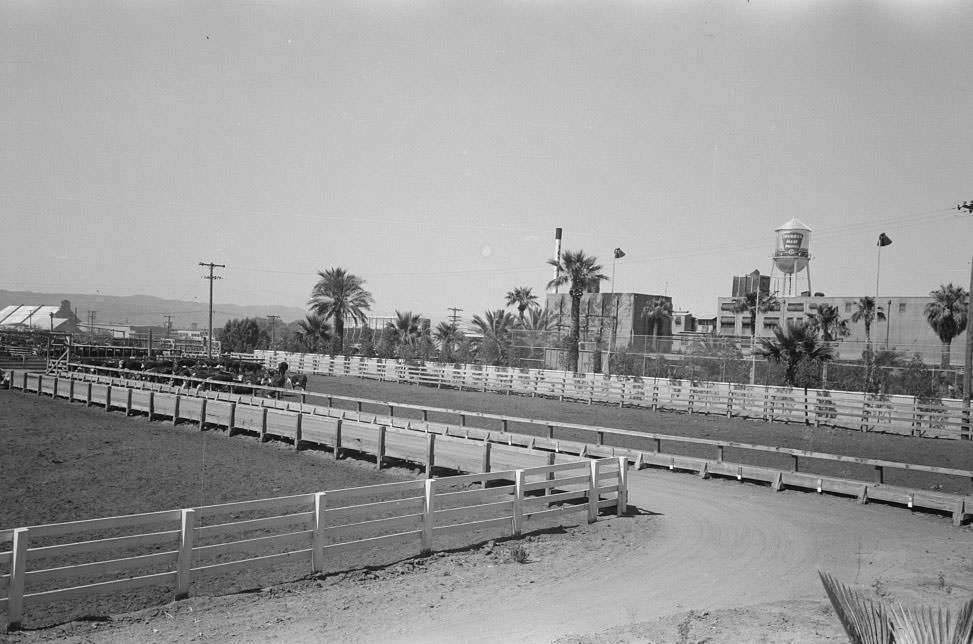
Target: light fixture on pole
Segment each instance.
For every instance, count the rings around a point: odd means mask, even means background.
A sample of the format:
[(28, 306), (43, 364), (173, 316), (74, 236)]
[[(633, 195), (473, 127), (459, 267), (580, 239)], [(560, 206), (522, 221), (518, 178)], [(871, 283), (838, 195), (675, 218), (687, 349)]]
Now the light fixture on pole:
[[(973, 321), (968, 321), (966, 327), (967, 334), (964, 361), (963, 386), (963, 411), (961, 431), (966, 433), (966, 438), (973, 438), (973, 431), (971, 431), (970, 412), (971, 386), (971, 378), (973, 376), (973, 343)], [(966, 210), (969, 214), (973, 214), (973, 200), (955, 206), (958, 211)], [(973, 294), (973, 264), (971, 264), (970, 290)], [(968, 293), (967, 301), (968, 315), (972, 296)]]
[[(875, 321), (878, 321), (879, 308), (878, 304), (879, 298), (880, 271), (881, 259), (881, 248), (892, 244), (892, 241), (883, 231), (879, 236), (877, 243), (878, 250), (877, 255), (876, 284), (876, 288), (872, 314)], [(870, 390), (874, 380), (874, 355), (871, 344), (865, 348), (868, 353), (868, 363), (866, 366), (866, 389)]]
[(606, 374), (611, 375), (611, 366), (610, 361), (614, 343), (617, 324), (618, 312), (618, 306), (614, 291), (615, 264), (615, 260), (625, 257), (626, 253), (617, 247), (613, 251), (612, 269), (611, 278), (611, 292), (610, 301), (613, 307), (612, 323), (607, 356)]

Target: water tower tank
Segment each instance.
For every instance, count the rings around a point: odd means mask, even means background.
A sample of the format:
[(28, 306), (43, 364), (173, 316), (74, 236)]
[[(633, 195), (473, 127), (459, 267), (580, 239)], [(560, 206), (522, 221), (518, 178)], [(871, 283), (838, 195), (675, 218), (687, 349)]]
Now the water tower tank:
[(792, 275), (800, 272), (807, 267), (809, 260), (809, 245), (811, 229), (802, 222), (795, 218), (784, 224), (776, 230), (776, 245), (773, 260), (776, 267), (783, 273), (787, 275)]

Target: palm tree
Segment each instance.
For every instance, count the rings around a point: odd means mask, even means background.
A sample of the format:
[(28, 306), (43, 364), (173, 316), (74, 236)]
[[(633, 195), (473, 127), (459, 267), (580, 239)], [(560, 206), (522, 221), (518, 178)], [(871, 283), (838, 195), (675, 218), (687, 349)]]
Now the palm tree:
[(820, 331), (823, 342), (832, 342), (839, 338), (848, 336), (850, 332), (848, 321), (841, 318), (838, 308), (828, 304), (821, 304), (809, 321), (812, 326)]
[(297, 333), (303, 345), (311, 352), (315, 352), (326, 346), (331, 339), (331, 330), (330, 326), (323, 317), (315, 314), (307, 314), (304, 319), (297, 322), (299, 329)]
[(950, 346), (953, 339), (961, 334), (966, 328), (968, 321), (968, 307), (967, 300), (968, 294), (964, 288), (949, 283), (930, 293), (933, 300), (926, 304), (924, 311), (927, 321), (942, 342), (941, 368), (948, 369), (950, 362)]
[(549, 282), (548, 288), (558, 287), (570, 283), (569, 293), (571, 300), (571, 335), (566, 339), (568, 343), (568, 368), (572, 371), (577, 372), (580, 346), (580, 301), (584, 292), (592, 290), (600, 281), (607, 280), (607, 276), (601, 273), (602, 267), (594, 256), (588, 256), (582, 251), (562, 251), (560, 257), (549, 259), (547, 263), (557, 268), (557, 277)]
[(443, 361), (450, 361), (453, 348), (453, 345), (457, 343), (463, 339), (463, 334), (455, 323), (444, 322), (440, 322), (433, 334), (435, 339), (440, 343), (441, 353)]
[(755, 353), (769, 361), (785, 364), (785, 386), (792, 386), (796, 384), (797, 371), (802, 362), (816, 361), (822, 363), (834, 359), (834, 352), (832, 348), (821, 342), (818, 336), (818, 330), (808, 323), (789, 321), (784, 329), (779, 326), (773, 329), (774, 338), (761, 338)]
[(374, 301), (372, 295), (363, 288), (364, 280), (357, 276), (349, 273), (342, 268), (332, 268), (325, 271), (318, 271), (319, 279), (313, 288), (308, 305), (312, 312), (326, 320), (331, 319), (334, 329), (336, 351), (340, 353), (343, 349), (344, 329), (345, 318), (350, 318), (357, 324), (366, 322), (366, 312)]
[(734, 302), (733, 309), (734, 313), (749, 313), (752, 340), (755, 337), (757, 329), (757, 318), (759, 313), (766, 313), (777, 308), (778, 302), (775, 296), (768, 294), (755, 292), (751, 292)]
[(748, 294), (734, 302), (732, 312), (737, 313), (748, 313), (750, 318), (751, 338), (751, 361), (750, 384), (755, 383), (756, 371), (756, 344), (757, 318), (759, 313), (765, 313), (776, 308), (778, 304), (777, 299), (773, 295), (761, 293), (755, 291)]
[(506, 294), (506, 306), (516, 306), (518, 311), (518, 318), (523, 321), (526, 309), (534, 309), (538, 306), (537, 302), (538, 298), (532, 291), (532, 287), (517, 287)]
[(555, 325), (555, 319), (550, 314), (549, 309), (531, 308), (526, 311), (526, 315), (519, 320), (519, 327), (525, 330), (532, 331), (548, 331)]
[(496, 364), (505, 364), (509, 356), (509, 351), (512, 344), (512, 331), (518, 324), (517, 319), (502, 309), (485, 312), (483, 317), (474, 314), (472, 322), (483, 335), (482, 352), (486, 361)]
[(648, 330), (653, 337), (653, 349), (657, 348), (657, 341), (659, 333), (666, 328), (665, 321), (672, 318), (672, 306), (671, 302), (668, 298), (658, 297), (649, 302), (642, 308), (641, 315), (642, 319), (647, 320), (647, 324)]
[(873, 297), (860, 297), (856, 304), (856, 308), (851, 317), (852, 323), (864, 322), (866, 345), (864, 353), (866, 371), (865, 386), (865, 391), (872, 391), (874, 374), (874, 354), (871, 344), (871, 325), (874, 320), (885, 320), (886, 316), (881, 307), (877, 307)]
[(401, 312), (396, 309), (396, 320), (389, 322), (386, 328), (393, 332), (398, 345), (414, 345), (422, 335), (422, 319), (421, 314), (414, 314), (410, 311)]

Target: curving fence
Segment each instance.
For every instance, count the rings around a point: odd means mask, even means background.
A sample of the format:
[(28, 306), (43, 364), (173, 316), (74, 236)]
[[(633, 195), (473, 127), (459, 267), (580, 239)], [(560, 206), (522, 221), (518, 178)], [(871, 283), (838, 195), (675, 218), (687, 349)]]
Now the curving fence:
[(308, 373), (335, 376), (349, 376), (435, 387), (443, 387), (553, 398), (690, 413), (715, 414), (772, 421), (885, 432), (911, 436), (970, 440), (973, 434), (962, 400), (923, 401), (913, 396), (888, 395), (662, 378), (620, 376), (547, 370), (429, 362), (419, 363), (371, 358), (257, 351), (239, 356), (256, 357), (268, 368), (285, 361), (290, 369)]

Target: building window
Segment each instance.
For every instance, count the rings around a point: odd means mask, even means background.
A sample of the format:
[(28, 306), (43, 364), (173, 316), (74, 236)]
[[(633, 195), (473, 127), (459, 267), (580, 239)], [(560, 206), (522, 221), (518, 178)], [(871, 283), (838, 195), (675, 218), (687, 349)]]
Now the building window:
[(845, 302), (845, 313), (848, 313), (852, 312), (853, 306), (853, 302)]
[(735, 304), (734, 302), (723, 302), (721, 305), (721, 311), (726, 311), (731, 312), (734, 310)]
[(792, 312), (797, 311), (804, 312), (804, 303), (787, 303), (787, 311)]
[(899, 311), (898, 309), (899, 314), (903, 314), (906, 313), (906, 303), (902, 302), (904, 303), (899, 303)]

